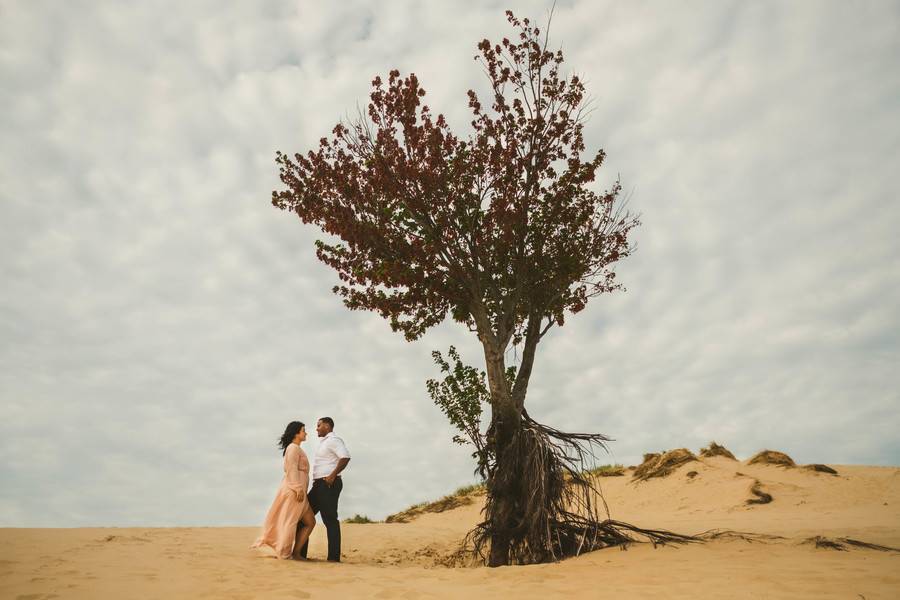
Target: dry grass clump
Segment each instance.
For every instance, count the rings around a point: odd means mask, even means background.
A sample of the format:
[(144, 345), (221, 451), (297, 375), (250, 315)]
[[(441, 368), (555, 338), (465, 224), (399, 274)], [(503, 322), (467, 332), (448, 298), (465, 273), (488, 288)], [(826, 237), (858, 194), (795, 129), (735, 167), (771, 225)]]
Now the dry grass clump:
[(698, 460), (696, 456), (687, 449), (682, 448), (660, 453), (650, 453), (644, 455), (644, 461), (634, 471), (632, 475), (633, 479), (637, 481), (645, 481), (651, 478), (665, 477), (672, 473), (680, 466), (689, 462)]
[(360, 524), (369, 524), (376, 522), (372, 520), (365, 515), (355, 514), (354, 516), (344, 519), (343, 523)]
[(621, 465), (603, 465), (587, 470), (586, 474), (597, 477), (610, 477), (625, 476), (625, 468)]
[(459, 488), (453, 493), (433, 502), (424, 502), (411, 506), (403, 511), (390, 515), (385, 519), (385, 523), (406, 523), (425, 513), (439, 513), (472, 504), (475, 496), (483, 494), (485, 490), (484, 484), (475, 484)]
[(803, 467), (805, 469), (834, 475), (838, 475), (838, 472), (834, 469), (826, 465), (822, 464), (810, 464)]
[(484, 483), (477, 484), (473, 484), (461, 487), (456, 490), (451, 496), (459, 496), (482, 495), (486, 494), (486, 487)]
[(755, 455), (749, 460), (748, 464), (769, 464), (788, 468), (797, 466), (795, 462), (788, 455), (781, 452), (769, 450), (763, 450)]
[(725, 447), (713, 441), (711, 441), (708, 447), (702, 448), (700, 451), (700, 456), (705, 458), (718, 456), (722, 456), (734, 460), (736, 460), (735, 456)]
[(760, 481), (756, 480), (750, 490), (750, 493), (754, 495), (755, 497), (746, 500), (746, 504), (750, 505), (759, 504), (767, 504), (773, 502), (773, 497), (762, 490)]

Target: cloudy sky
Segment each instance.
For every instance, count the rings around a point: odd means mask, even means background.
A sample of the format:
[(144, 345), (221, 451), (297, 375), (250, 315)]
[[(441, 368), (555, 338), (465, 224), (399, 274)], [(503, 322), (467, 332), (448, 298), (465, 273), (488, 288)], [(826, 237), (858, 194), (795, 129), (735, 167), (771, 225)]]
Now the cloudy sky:
[[(354, 457), (346, 474), (340, 512), (378, 518), (474, 481), (468, 451), (449, 442), (453, 432), (425, 392), (424, 380), (436, 374), (429, 352), (454, 344), (476, 365), (481, 357), (472, 334), (449, 322), (411, 345), (374, 314), (347, 311), (330, 290), (337, 277), (314, 257), (315, 230), (270, 206), (270, 192), (280, 186), (273, 153), (305, 151), (366, 99), (372, 77), (390, 70), (414, 71), (429, 92), (429, 104), (466, 133), (466, 90), (484, 85), (473, 57), (478, 40), (510, 35), (503, 9), (544, 21), (551, 2), (70, 2), (0, 2), (0, 526), (173, 525), (251, 525), (261, 522), (282, 474), (275, 440), (289, 420), (333, 416)], [(564, 49), (568, 67), (585, 78), (596, 106), (587, 128), (588, 148), (608, 151), (603, 185), (619, 174), (644, 225), (636, 233), (638, 252), (617, 269), (628, 291), (597, 300), (541, 344), (527, 404), (532, 416), (561, 429), (599, 431), (615, 437), (608, 462), (635, 463), (645, 451), (722, 442), (743, 458), (764, 447), (785, 450), (798, 461), (900, 465), (900, 218), (896, 174), (900, 152), (900, 5), (896, 2), (597, 2), (559, 2), (550, 41)]]

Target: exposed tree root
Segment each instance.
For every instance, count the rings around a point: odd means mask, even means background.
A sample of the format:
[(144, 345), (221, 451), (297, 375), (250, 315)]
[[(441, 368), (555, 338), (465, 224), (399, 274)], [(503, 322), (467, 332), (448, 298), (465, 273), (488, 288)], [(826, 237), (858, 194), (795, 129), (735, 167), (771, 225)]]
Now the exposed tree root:
[(893, 552), (900, 553), (900, 548), (897, 548), (870, 543), (845, 537), (833, 539), (822, 536), (815, 536), (804, 540), (803, 544), (812, 544), (817, 548), (830, 549), (840, 551), (847, 551), (849, 546), (885, 552)]
[(816, 536), (804, 540), (804, 543), (809, 544), (814, 544), (816, 548), (820, 548), (831, 549), (841, 551), (846, 551), (847, 549), (845, 545), (833, 540), (820, 536)]
[[(586, 462), (595, 462), (594, 448), (604, 448), (609, 438), (600, 434), (566, 433), (536, 422), (523, 412), (521, 427), (497, 460), (489, 455), (480, 468), (489, 488), (484, 511), (485, 520), (469, 533), (452, 562), (464, 562), (467, 557), (495, 563), (497, 556), (491, 557), (491, 544), (499, 538), (508, 541), (508, 564), (526, 564), (551, 562), (612, 546), (625, 547), (631, 543), (646, 542), (657, 545), (699, 542), (699, 538), (663, 530), (647, 529), (612, 519), (601, 491), (584, 467)], [(497, 469), (498, 462), (503, 464), (503, 469)]]
[(727, 540), (739, 539), (751, 543), (766, 543), (778, 540), (782, 540), (787, 539), (782, 536), (766, 534), (761, 534), (749, 532), (742, 532), (718, 529), (713, 529), (697, 535), (696, 537), (704, 541)]
[(861, 541), (849, 538), (839, 538), (840, 541), (851, 546), (885, 552), (895, 552), (900, 553), (900, 548), (885, 546)]

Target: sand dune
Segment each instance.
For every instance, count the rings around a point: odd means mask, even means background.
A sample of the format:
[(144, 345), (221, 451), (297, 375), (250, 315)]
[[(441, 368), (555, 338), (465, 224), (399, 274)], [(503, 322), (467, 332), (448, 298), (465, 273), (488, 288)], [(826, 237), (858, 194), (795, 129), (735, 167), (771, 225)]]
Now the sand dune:
[[(442, 513), (424, 514), (407, 523), (344, 524), (344, 563), (279, 561), (247, 548), (257, 533), (256, 528), (0, 529), (0, 597), (33, 600), (56, 598), (159, 598), (176, 597), (229, 599), (341, 597), (358, 598), (607, 598), (900, 598), (900, 554), (848, 546), (846, 552), (817, 546), (810, 538), (849, 539), (900, 548), (900, 468), (833, 465), (839, 475), (712, 457), (683, 464), (667, 477), (634, 483), (630, 476), (598, 478), (613, 518), (643, 526), (694, 534), (711, 529), (725, 529), (779, 537), (751, 543), (735, 537), (684, 547), (629, 546), (628, 550), (606, 549), (555, 564), (499, 568), (447, 568), (439, 565), (478, 520), (481, 501)], [(325, 530), (319, 526), (313, 536), (310, 556), (325, 556)], [(747, 504), (754, 486), (773, 497), (768, 504)]]

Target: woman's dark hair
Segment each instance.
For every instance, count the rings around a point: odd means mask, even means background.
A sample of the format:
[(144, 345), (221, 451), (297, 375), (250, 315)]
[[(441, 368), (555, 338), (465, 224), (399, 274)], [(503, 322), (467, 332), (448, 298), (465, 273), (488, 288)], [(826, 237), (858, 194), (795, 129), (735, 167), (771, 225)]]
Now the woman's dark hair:
[(304, 423), (297, 421), (292, 421), (287, 426), (284, 433), (279, 440), (279, 445), (283, 452), (281, 453), (284, 455), (288, 446), (293, 440), (296, 435), (305, 427)]

